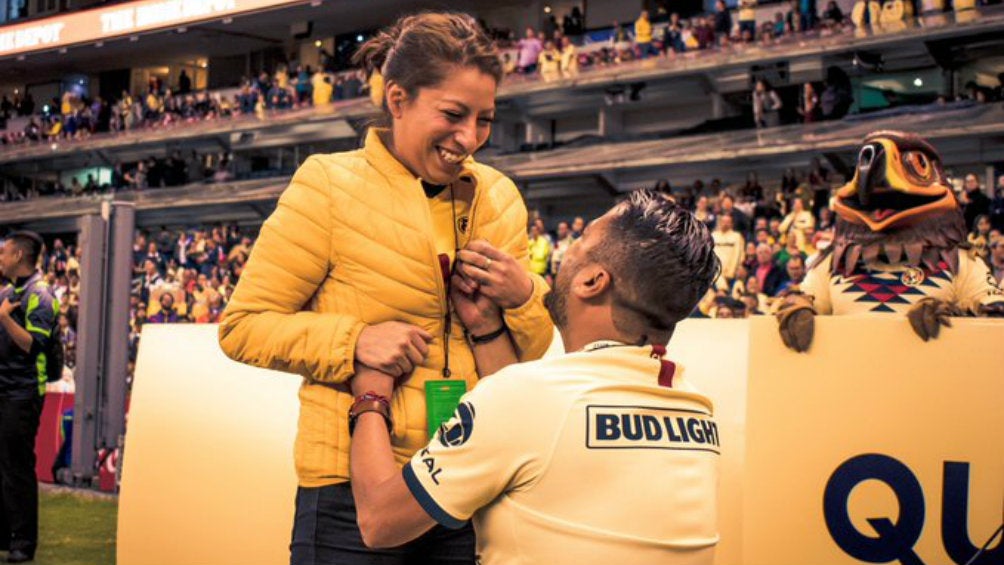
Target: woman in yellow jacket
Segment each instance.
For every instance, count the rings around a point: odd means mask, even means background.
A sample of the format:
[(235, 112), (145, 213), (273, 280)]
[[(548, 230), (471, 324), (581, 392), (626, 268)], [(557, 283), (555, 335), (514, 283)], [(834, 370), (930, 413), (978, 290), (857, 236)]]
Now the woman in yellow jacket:
[[(398, 464), (403, 464), (428, 441), (430, 428), (451, 412), (457, 391), (473, 387), (478, 380), (471, 344), (509, 334), (521, 360), (537, 359), (548, 349), (553, 329), (542, 300), (547, 288), (544, 281), (528, 272), (525, 206), (514, 183), (496, 170), (475, 162), (471, 155), (487, 140), (495, 109), (495, 93), (502, 76), (501, 61), (493, 45), (469, 15), (428, 13), (404, 18), (362, 46), (355, 58), (369, 69), (379, 69), (386, 82), (382, 105), (390, 128), (369, 130), (361, 150), (311, 157), (298, 170), (263, 229), (225, 313), (219, 332), (222, 349), (234, 360), (298, 374), (305, 378), (299, 393), (301, 406), (294, 456), (299, 483), (291, 549), (291, 563), (404, 563), (409, 559), (429, 563), (474, 563), (473, 533), (469, 527), (456, 532), (436, 529), (405, 547), (375, 552), (364, 548), (358, 530), (349, 479), (349, 408), (355, 403), (347, 382), (361, 365), (398, 377), (400, 383), (390, 401), (392, 439)], [(505, 311), (502, 328), (464, 328), (451, 312), (449, 283), (457, 258), (482, 297)], [(443, 399), (444, 388), (455, 393)]]

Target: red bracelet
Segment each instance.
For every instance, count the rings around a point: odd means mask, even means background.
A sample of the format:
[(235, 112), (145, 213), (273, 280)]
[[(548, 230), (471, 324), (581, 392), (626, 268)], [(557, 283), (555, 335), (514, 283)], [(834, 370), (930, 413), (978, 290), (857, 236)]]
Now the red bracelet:
[(389, 433), (392, 431), (392, 422), (390, 404), (389, 399), (372, 391), (369, 391), (356, 397), (348, 413), (348, 421), (350, 437), (353, 433), (358, 417), (362, 414), (368, 412), (376, 412), (380, 414), (384, 417)]

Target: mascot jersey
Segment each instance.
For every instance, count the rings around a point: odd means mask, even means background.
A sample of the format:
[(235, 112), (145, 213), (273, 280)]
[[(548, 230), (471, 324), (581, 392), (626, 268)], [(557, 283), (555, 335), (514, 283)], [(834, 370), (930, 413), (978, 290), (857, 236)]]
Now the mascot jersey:
[(840, 272), (832, 272), (833, 255), (828, 255), (814, 268), (808, 272), (800, 289), (814, 296), (814, 305), (818, 313), (839, 315), (896, 312), (904, 314), (921, 299), (929, 297), (951, 303), (970, 313), (978, 313), (981, 306), (1004, 302), (1004, 295), (982, 259), (973, 257), (967, 250), (959, 250), (958, 271), (954, 273), (946, 262), (937, 262), (934, 269), (903, 263), (891, 265), (883, 262), (868, 264), (859, 263), (850, 275)]
[(508, 367), (485, 379), (462, 399), (455, 415), (403, 470), (406, 485), (428, 514), (444, 526), (458, 528), (473, 516), (477, 539), (478, 562), (487, 565), (710, 565), (718, 538), (716, 510), (720, 436), (710, 401), (689, 385), (682, 367), (661, 359), (662, 346), (629, 346), (613, 342), (597, 342), (579, 352)]

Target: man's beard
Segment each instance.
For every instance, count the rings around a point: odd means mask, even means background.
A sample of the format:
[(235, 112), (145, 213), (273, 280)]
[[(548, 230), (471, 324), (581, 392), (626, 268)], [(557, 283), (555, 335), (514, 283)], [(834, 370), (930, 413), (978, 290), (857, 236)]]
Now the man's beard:
[(567, 295), (569, 290), (570, 282), (578, 270), (578, 268), (566, 264), (555, 279), (554, 286), (545, 296), (543, 300), (545, 306), (555, 326), (561, 331), (567, 326)]

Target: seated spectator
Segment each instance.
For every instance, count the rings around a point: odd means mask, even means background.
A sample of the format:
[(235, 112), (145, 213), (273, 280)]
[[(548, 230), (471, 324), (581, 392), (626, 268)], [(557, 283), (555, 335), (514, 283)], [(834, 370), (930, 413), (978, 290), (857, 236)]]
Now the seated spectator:
[[(774, 259), (774, 255), (772, 247), (766, 244), (759, 244), (756, 249), (757, 266), (751, 275), (757, 280), (756, 288), (768, 296), (775, 296), (786, 280), (787, 274), (777, 264)], [(747, 292), (754, 292), (752, 286), (747, 283)]]
[(786, 279), (779, 287), (775, 295), (778, 296), (791, 292), (800, 290), (799, 286), (802, 282), (806, 273), (806, 265), (805, 258), (800, 255), (792, 255), (787, 261), (785, 267), (786, 275)]
[(159, 301), (160, 307), (159, 311), (155, 314), (149, 317), (148, 323), (178, 323), (181, 319), (175, 307), (173, 294), (169, 292), (164, 292), (160, 297)]
[(798, 231), (799, 244), (802, 244), (809, 239), (807, 232), (815, 229), (815, 219), (811, 213), (805, 209), (805, 204), (803, 198), (794, 198), (792, 201), (792, 210), (784, 219), (779, 226), (779, 230), (783, 233), (788, 233), (792, 230)]
[(715, 284), (716, 288), (728, 288), (736, 277), (737, 270), (742, 263), (745, 244), (743, 236), (733, 229), (733, 217), (729, 214), (718, 215), (716, 230), (712, 232), (715, 252), (721, 262), (721, 273)]
[(992, 273), (994, 277), (1000, 284), (1004, 284), (1004, 236), (999, 236), (990, 242), (990, 264)]

